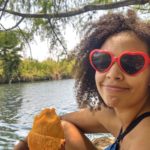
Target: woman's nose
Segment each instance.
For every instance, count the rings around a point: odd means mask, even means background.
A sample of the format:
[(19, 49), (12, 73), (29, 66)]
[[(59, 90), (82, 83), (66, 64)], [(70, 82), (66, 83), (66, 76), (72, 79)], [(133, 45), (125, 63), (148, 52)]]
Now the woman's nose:
[(118, 64), (115, 62), (111, 67), (106, 74), (106, 77), (110, 79), (117, 80), (123, 80), (124, 76), (124, 74), (121, 70)]

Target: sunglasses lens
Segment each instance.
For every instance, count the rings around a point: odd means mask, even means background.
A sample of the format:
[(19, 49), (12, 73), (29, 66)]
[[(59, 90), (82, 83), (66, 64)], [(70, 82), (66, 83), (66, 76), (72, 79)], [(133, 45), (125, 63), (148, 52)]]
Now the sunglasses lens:
[(126, 54), (125, 56), (124, 54), (121, 58), (120, 62), (122, 67), (124, 71), (131, 75), (136, 73), (138, 72), (143, 68), (145, 61), (144, 57), (140, 55), (131, 55)]
[(109, 54), (102, 52), (95, 52), (94, 54), (93, 52), (92, 58), (92, 62), (94, 66), (98, 71), (103, 72), (110, 66), (111, 62), (111, 56)]

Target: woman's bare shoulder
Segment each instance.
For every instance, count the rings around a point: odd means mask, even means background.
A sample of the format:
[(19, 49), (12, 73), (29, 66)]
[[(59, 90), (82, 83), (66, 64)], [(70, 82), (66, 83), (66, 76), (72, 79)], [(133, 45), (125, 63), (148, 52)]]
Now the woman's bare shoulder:
[(138, 134), (133, 138), (129, 148), (129, 150), (135, 150), (133, 149), (138, 150), (149, 150), (150, 148), (150, 141), (149, 143), (150, 135), (150, 129), (145, 129), (147, 130), (143, 129), (145, 130), (141, 131), (141, 134)]
[(128, 143), (129, 148), (127, 149), (132, 150), (134, 149), (139, 150), (149, 150), (150, 148), (150, 141), (149, 143), (150, 135), (150, 117), (146, 117), (148, 118), (144, 118), (131, 132), (130, 134), (129, 132), (128, 138), (129, 142)]

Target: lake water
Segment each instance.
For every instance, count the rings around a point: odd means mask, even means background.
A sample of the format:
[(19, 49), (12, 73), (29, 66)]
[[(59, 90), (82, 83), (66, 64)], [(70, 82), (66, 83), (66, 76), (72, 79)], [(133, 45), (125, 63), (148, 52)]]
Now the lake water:
[[(8, 85), (0, 85), (0, 150), (12, 150), (13, 147), (17, 140), (21, 139), (27, 135), (32, 126), (33, 119), (34, 115), (40, 112), (43, 108), (50, 107), (55, 107), (58, 115), (77, 110), (77, 106), (74, 94), (74, 80), (70, 79), (70, 80), (47, 81), (42, 82), (28, 83), (24, 83)], [(93, 138), (97, 135), (87, 135), (91, 138)]]

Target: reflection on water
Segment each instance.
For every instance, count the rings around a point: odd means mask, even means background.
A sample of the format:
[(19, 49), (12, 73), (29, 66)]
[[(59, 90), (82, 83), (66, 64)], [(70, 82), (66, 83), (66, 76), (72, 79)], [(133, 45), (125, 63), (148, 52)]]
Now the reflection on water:
[(22, 100), (21, 90), (21, 86), (18, 84), (19, 85), (12, 86), (4, 85), (0, 86), (0, 149), (2, 150), (6, 149), (6, 150), (11, 148), (12, 142), (17, 138), (15, 134), (14, 133), (17, 129), (15, 125), (17, 124), (18, 117), (18, 111), (21, 106)]
[(20, 139), (27, 135), (28, 132), (31, 128), (32, 123), (34, 115), (40, 112), (42, 108), (48, 107), (52, 107), (52, 106), (56, 108), (58, 114), (62, 114), (68, 112), (76, 110), (77, 108), (74, 95), (73, 94), (73, 90), (74, 80), (62, 80), (60, 81), (50, 81), (44, 82), (19, 84), (5, 85), (0, 85), (0, 150), (12, 150), (12, 148), (15, 142)]

